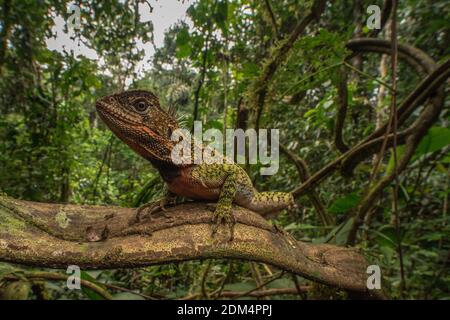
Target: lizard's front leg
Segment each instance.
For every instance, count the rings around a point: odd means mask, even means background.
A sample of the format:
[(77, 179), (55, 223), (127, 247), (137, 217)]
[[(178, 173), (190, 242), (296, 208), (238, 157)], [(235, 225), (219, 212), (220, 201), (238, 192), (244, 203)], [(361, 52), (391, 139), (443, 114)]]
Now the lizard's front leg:
[(236, 222), (235, 218), (232, 212), (232, 204), (236, 194), (236, 187), (237, 181), (235, 173), (230, 173), (225, 179), (221, 189), (220, 195), (217, 204), (214, 214), (213, 219), (214, 224), (212, 230), (212, 236), (215, 235), (221, 223), (225, 223), (230, 229), (230, 242), (234, 237), (234, 226)]

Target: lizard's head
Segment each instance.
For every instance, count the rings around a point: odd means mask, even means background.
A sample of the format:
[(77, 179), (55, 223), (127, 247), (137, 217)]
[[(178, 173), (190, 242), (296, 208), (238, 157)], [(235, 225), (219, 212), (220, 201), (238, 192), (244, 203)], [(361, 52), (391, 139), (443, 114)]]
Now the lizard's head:
[(131, 90), (116, 94), (110, 95), (97, 100), (96, 104), (96, 108), (100, 116), (111, 130), (123, 141), (128, 145), (136, 152), (157, 166), (173, 163), (170, 158), (172, 149), (175, 144), (170, 138), (173, 131), (177, 129), (178, 125), (176, 119), (161, 108), (157, 97), (151, 92), (140, 90)]

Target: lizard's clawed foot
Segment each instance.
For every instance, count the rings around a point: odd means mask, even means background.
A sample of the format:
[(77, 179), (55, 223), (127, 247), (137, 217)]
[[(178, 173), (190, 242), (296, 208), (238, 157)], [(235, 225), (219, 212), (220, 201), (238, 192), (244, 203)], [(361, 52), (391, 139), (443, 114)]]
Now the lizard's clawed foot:
[(172, 197), (164, 197), (154, 202), (147, 203), (141, 206), (137, 209), (136, 216), (136, 222), (138, 223), (144, 220), (151, 220), (153, 214), (157, 212), (161, 212), (160, 215), (165, 218), (169, 220), (169, 224), (173, 222), (173, 218), (167, 215), (165, 206), (170, 203), (176, 202), (176, 198)]
[(217, 232), (219, 227), (222, 223), (229, 227), (230, 232), (230, 236), (229, 241), (232, 241), (234, 238), (234, 228), (236, 221), (236, 219), (232, 211), (232, 207), (230, 206), (226, 206), (218, 204), (214, 212), (213, 219), (212, 233), (212, 237), (214, 237)]

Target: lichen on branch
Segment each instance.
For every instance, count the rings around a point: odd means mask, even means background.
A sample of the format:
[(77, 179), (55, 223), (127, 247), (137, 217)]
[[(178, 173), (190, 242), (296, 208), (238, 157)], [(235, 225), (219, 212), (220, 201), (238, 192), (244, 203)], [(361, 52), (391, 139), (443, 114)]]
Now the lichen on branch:
[[(230, 242), (227, 228), (221, 228), (215, 237), (211, 237), (211, 228), (212, 206), (204, 203), (190, 203), (168, 208), (166, 214), (170, 219), (156, 213), (152, 220), (135, 223), (135, 209), (114, 207), (47, 204), (18, 200), (0, 195), (0, 261), (44, 267), (64, 268), (73, 264), (90, 269), (127, 268), (169, 263), (197, 259), (214, 258), (241, 259), (262, 262), (302, 276), (313, 281), (369, 295), (366, 286), (366, 269), (368, 264), (364, 257), (355, 250), (326, 244), (315, 244), (299, 242), (286, 233), (271, 225), (264, 217), (243, 208), (237, 207), (233, 210), (237, 220), (234, 240)], [(65, 223), (61, 224), (58, 217), (63, 211), (66, 216)]]

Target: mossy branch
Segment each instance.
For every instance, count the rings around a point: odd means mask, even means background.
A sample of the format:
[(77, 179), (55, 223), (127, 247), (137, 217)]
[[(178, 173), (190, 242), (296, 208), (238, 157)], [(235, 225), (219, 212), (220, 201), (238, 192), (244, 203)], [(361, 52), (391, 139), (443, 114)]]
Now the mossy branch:
[(283, 39), (277, 41), (271, 49), (271, 52), (267, 59), (263, 64), (261, 73), (254, 79), (248, 90), (249, 102), (249, 108), (254, 114), (254, 120), (255, 128), (258, 129), (261, 115), (263, 111), (270, 85), (274, 76), (279, 68), (288, 58), (292, 48), (300, 36), (312, 21), (319, 18), (325, 9), (326, 0), (315, 0), (308, 14), (304, 18), (300, 20), (290, 34)]
[(355, 250), (326, 244), (313, 244), (300, 242), (271, 225), (260, 215), (239, 207), (234, 208), (234, 213), (237, 219), (234, 240), (230, 242), (228, 228), (221, 228), (215, 237), (211, 237), (211, 218), (213, 209), (210, 205), (201, 203), (190, 203), (168, 208), (166, 214), (171, 220), (163, 216), (155, 216), (152, 220), (139, 223), (135, 223), (135, 210), (130, 208), (95, 206), (65, 205), (32, 202), (13, 199), (5, 196), (0, 196), (0, 261), (43, 267), (65, 268), (70, 264), (90, 269), (128, 268), (169, 263), (196, 259), (217, 258), (242, 259), (266, 263), (317, 282), (355, 292), (380, 296), (380, 292), (368, 292), (366, 286), (366, 271), (367, 263), (363, 256)]
[(339, 72), (340, 76), (339, 81), (337, 85), (337, 95), (336, 99), (337, 109), (337, 114), (334, 133), (334, 143), (337, 149), (342, 153), (343, 153), (349, 150), (349, 148), (344, 140), (343, 133), (344, 129), (345, 119), (347, 115), (348, 103), (347, 73), (344, 67), (341, 67)]

